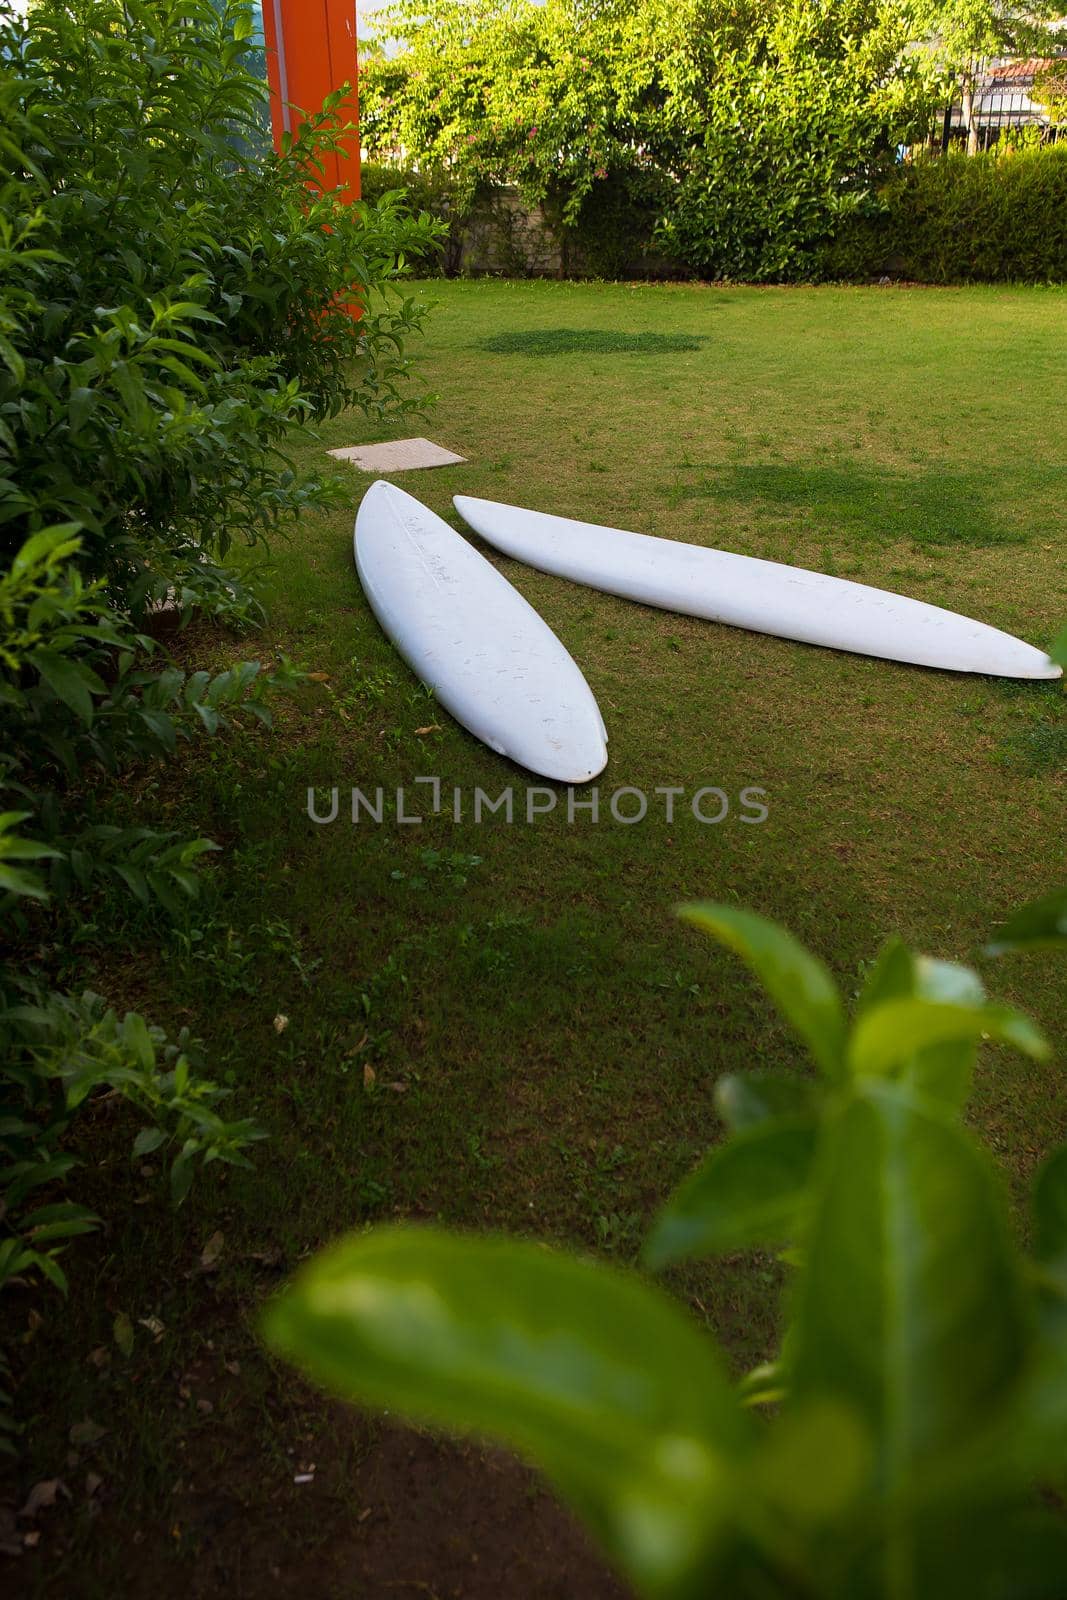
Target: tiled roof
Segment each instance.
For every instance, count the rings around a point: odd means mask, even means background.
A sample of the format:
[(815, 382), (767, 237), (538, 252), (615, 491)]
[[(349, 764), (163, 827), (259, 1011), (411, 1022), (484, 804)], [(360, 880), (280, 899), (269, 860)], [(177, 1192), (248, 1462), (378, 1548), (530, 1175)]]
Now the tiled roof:
[(1007, 62), (991, 67), (985, 77), (986, 81), (992, 83), (1029, 83), (1049, 70), (1059, 67), (1067, 77), (1067, 56), (1058, 58), (1034, 58)]

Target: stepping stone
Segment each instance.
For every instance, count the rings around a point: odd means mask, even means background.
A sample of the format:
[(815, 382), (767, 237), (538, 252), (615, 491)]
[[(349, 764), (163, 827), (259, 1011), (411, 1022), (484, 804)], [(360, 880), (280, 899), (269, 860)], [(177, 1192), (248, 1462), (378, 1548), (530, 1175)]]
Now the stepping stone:
[(425, 438), (414, 438), (385, 443), (332, 449), (327, 452), (333, 458), (349, 462), (366, 472), (387, 473), (443, 466), (464, 462), (466, 458), (447, 450)]

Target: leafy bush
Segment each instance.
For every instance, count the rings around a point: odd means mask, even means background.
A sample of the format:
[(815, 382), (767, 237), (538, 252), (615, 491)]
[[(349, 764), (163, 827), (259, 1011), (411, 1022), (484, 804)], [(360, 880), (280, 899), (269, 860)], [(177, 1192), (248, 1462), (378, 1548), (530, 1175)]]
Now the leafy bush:
[(970, 158), (959, 152), (918, 160), (898, 170), (869, 206), (846, 220), (825, 253), (821, 270), (829, 278), (865, 278), (891, 271), (911, 280), (933, 283), (999, 282), (1057, 283), (1067, 280), (1067, 146), (1058, 144), (1036, 149), (1015, 150), (1006, 145)]
[(402, 341), (420, 322), (413, 301), (374, 299), (402, 275), (404, 251), (427, 244), (429, 232), (386, 197), (381, 208), (345, 207), (310, 187), (320, 156), (338, 136), (328, 111), (300, 129), (283, 159), (234, 144), (256, 136), (263, 86), (242, 66), (252, 28), (247, 4), (175, 0), (132, 6), (112, 0), (42, 0), (25, 25), (8, 18), (0, 30), (0, 115), (6, 138), (0, 267), (6, 371), (0, 393), (5, 461), (0, 496), (8, 554), (37, 526), (76, 519), (85, 531), (80, 566), (109, 577), (134, 615), (179, 585), (214, 609), (232, 602), (233, 577), (212, 565), (239, 539), (253, 544), (283, 517), (326, 498), (326, 483), (297, 477), (283, 450), (309, 422), (353, 405), (375, 413), (415, 403), (400, 396), (409, 368)]
[(620, 112), (621, 78), (645, 70), (632, 8), (625, 6), (590, 7), (572, 0), (475, 0), (399, 0), (386, 11), (383, 30), (403, 46), (397, 54), (371, 53), (363, 60), (361, 80), (361, 134), (371, 153), (382, 155), (401, 149), (417, 152), (420, 162), (449, 172), (462, 211), (468, 211), (490, 188), (513, 183), (529, 205), (543, 204), (564, 226), (572, 224), (591, 188), (611, 171), (629, 169), (636, 160), (630, 123)]
[(907, 8), (880, 0), (656, 0), (591, 6), (584, 0), (430, 0), (398, 0), (382, 26), (401, 46), (394, 55), (372, 54), (365, 63), (361, 87), (364, 137), (374, 151), (414, 150), (437, 167), (446, 167), (467, 210), (495, 187), (514, 184), (528, 207), (540, 206), (564, 254), (563, 269), (619, 275), (660, 247), (692, 273), (763, 280), (811, 276), (814, 252), (863, 198), (901, 140), (928, 125), (932, 90), (927, 56), (908, 50)]
[[(1060, 1593), (1067, 1564), (1067, 1519), (1037, 1491), (1062, 1486), (1067, 1374), (1067, 1146), (1048, 1158), (1034, 1185), (1034, 1254), (1025, 1258), (1013, 1242), (997, 1175), (963, 1122), (979, 1041), (996, 1040), (1041, 1061), (1049, 1048), (1027, 1017), (988, 1000), (973, 970), (916, 956), (894, 939), (871, 968), (851, 1022), (826, 968), (775, 924), (731, 906), (697, 905), (682, 913), (747, 961), (811, 1054), (818, 1076), (756, 1070), (719, 1081), (716, 1103), (731, 1132), (660, 1212), (644, 1251), (650, 1267), (756, 1247), (780, 1250), (796, 1271), (780, 1358), (733, 1385), (715, 1346), (670, 1298), (635, 1277), (516, 1240), (460, 1238), (429, 1228), (387, 1228), (345, 1240), (308, 1265), (267, 1313), (268, 1343), (332, 1391), (435, 1424), (500, 1437), (542, 1467), (577, 1508), (639, 1592), (671, 1600), (700, 1595), (870, 1597), (1050, 1597)], [(1067, 890), (1025, 910), (996, 936), (999, 950), (1067, 943)]]
[[(42, 837), (41, 857), (50, 860), (48, 889), (60, 895), (88, 889), (99, 875), (117, 875), (142, 903), (152, 895), (164, 910), (175, 910), (174, 891), (196, 892), (189, 865), (207, 845), (204, 840), (175, 845), (170, 837), (143, 828), (127, 832), (95, 822), (94, 795), (86, 777), (96, 771), (115, 774), (135, 760), (174, 754), (178, 741), (196, 731), (216, 732), (248, 717), (269, 724), (271, 714), (263, 699), (263, 686), (284, 683), (285, 670), (264, 676), (252, 661), (214, 675), (152, 664), (159, 648), (151, 638), (132, 632), (126, 619), (106, 606), (103, 581), (84, 582), (76, 564), (81, 540), (66, 526), (32, 534), (0, 579), (0, 793), (8, 793)], [(0, 889), (41, 898), (24, 880), (0, 877)]]
[(456, 186), (446, 172), (364, 162), (361, 167), (361, 194), (365, 203), (378, 206), (390, 196), (401, 198), (404, 205), (433, 219), (440, 231), (421, 248), (410, 248), (408, 259), (423, 272), (430, 274), (440, 271), (452, 276), (458, 270), (462, 228), (466, 213), (457, 193)]
[(578, 273), (609, 279), (638, 275), (649, 268), (684, 277), (684, 269), (662, 257), (658, 226), (674, 197), (673, 185), (662, 174), (643, 168), (613, 172), (595, 183), (583, 200), (573, 226), (564, 236), (569, 260)]
[(226, 559), (237, 542), (254, 545), (295, 515), (342, 492), (323, 475), (298, 473), (286, 452), (314, 422), (354, 405), (376, 416), (414, 406), (405, 340), (421, 326), (421, 310), (398, 290), (407, 252), (427, 249), (435, 229), (386, 196), (379, 206), (344, 207), (315, 187), (322, 156), (338, 138), (336, 96), (275, 156), (262, 137), (264, 90), (252, 51), (251, 6), (228, 0), (38, 0), (24, 20), (0, 2), (0, 849), (0, 904), (7, 946), (0, 968), (0, 1283), (40, 1274), (62, 1289), (61, 1243), (96, 1224), (61, 1188), (73, 1162), (71, 1120), (96, 1091), (127, 1098), (150, 1120), (138, 1150), (173, 1140), (172, 1191), (181, 1199), (197, 1159), (237, 1161), (260, 1132), (247, 1120), (224, 1121), (187, 1041), (168, 1042), (136, 1014), (120, 1019), (98, 998), (59, 993), (48, 958), (77, 908), (106, 887), (166, 917), (179, 917), (198, 891), (197, 867), (212, 842), (116, 822), (106, 783), (138, 762), (170, 757), (182, 739), (271, 718), (264, 694), (295, 676), (287, 666), (267, 674), (252, 660), (215, 674), (179, 669), (150, 634), (159, 605), (245, 624), (259, 615), (254, 597)]
[(847, 0), (833, 6), (797, 0), (766, 6), (762, 0), (726, 5), (717, 0), (696, 0), (697, 26), (685, 8), (677, 13), (677, 36), (665, 61), (667, 138), (673, 142), (677, 191), (661, 222), (664, 246), (701, 275), (758, 281), (802, 279), (813, 275), (815, 251), (863, 201), (898, 144), (926, 127), (931, 107), (921, 56), (907, 53), (906, 13), (879, 0)]
[[(973, 80), (974, 59), (1016, 48), (1039, 54), (1048, 37), (1033, 13), (1051, 9), (978, 3), (905, 5), (894, 0), (668, 0), (588, 6), (584, 0), (398, 0), (382, 25), (401, 45), (396, 54), (370, 53), (361, 86), (364, 139), (380, 154), (407, 148), (449, 176), (449, 217), (466, 219), (504, 185), (515, 185), (528, 208), (540, 207), (562, 255), (562, 272), (618, 277), (663, 250), (658, 269), (757, 281), (879, 277), (888, 267), (929, 282), (1061, 280), (1066, 260), (1063, 149), (895, 167), (898, 146), (923, 139), (953, 80)], [(408, 174), (412, 193), (440, 181)]]
[(445, 218), (451, 210), (456, 209), (455, 186), (446, 173), (384, 163), (363, 162), (361, 166), (361, 191), (363, 202), (376, 206), (388, 195), (397, 191), (403, 191), (406, 203), (421, 213), (428, 213), (440, 219)]
[(27, 983), (20, 1000), (0, 1011), (0, 1045), (17, 1068), (6, 1075), (0, 1132), (0, 1184), (9, 1236), (0, 1243), (0, 1289), (13, 1278), (37, 1271), (65, 1293), (69, 1285), (57, 1257), (67, 1239), (93, 1230), (101, 1219), (73, 1201), (61, 1200), (27, 1210), (27, 1202), (44, 1184), (54, 1189), (78, 1163), (67, 1136), (79, 1108), (97, 1091), (111, 1092), (130, 1103), (145, 1121), (132, 1144), (132, 1158), (144, 1157), (169, 1144), (175, 1149), (169, 1172), (173, 1198), (182, 1201), (191, 1184), (195, 1159), (250, 1166), (242, 1151), (265, 1134), (250, 1118), (225, 1122), (214, 1107), (228, 1093), (200, 1075), (196, 1051), (185, 1030), (175, 1042), (134, 1012), (120, 1019), (91, 991), (77, 997), (40, 993)]

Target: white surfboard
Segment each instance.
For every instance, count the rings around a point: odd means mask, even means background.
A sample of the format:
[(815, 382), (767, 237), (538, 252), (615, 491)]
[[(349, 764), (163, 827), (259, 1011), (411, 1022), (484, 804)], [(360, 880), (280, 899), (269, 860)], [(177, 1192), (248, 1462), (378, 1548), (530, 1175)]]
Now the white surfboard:
[(651, 606), (826, 647), (936, 668), (1017, 678), (1054, 679), (1062, 673), (1044, 652), (1002, 631), (936, 606), (858, 583), (765, 560), (583, 522), (466, 496), (455, 496), (454, 505), (471, 528), (500, 551), (537, 568)]
[(542, 618), (496, 568), (443, 520), (410, 495), (382, 480), (368, 489), (357, 512), (354, 535), (355, 562), (361, 582), (378, 621), (405, 660), (458, 722), (491, 748), (536, 774), (565, 783), (583, 783), (602, 771), (607, 759), (606, 732), (596, 701), (578, 666)]

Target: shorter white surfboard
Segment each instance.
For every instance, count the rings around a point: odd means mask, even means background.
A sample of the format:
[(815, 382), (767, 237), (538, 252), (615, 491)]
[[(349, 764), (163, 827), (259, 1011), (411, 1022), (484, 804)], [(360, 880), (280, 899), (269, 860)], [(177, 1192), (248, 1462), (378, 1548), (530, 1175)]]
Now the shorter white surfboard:
[(491, 748), (537, 774), (564, 783), (584, 783), (599, 773), (607, 762), (606, 732), (596, 701), (578, 666), (546, 623), (499, 571), (443, 520), (410, 495), (382, 480), (367, 490), (358, 511), (354, 531), (354, 555), (359, 578), (378, 621), (405, 660), (457, 721)]
[(718, 622), (831, 648), (942, 669), (1018, 678), (1054, 679), (1062, 672), (1045, 653), (1003, 631), (936, 606), (858, 583), (765, 560), (583, 522), (466, 496), (456, 496), (453, 503), (470, 527), (497, 549), (536, 568), (645, 604)]

